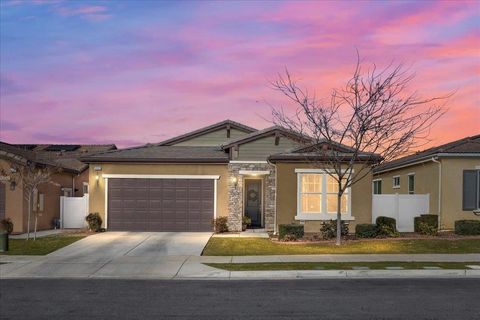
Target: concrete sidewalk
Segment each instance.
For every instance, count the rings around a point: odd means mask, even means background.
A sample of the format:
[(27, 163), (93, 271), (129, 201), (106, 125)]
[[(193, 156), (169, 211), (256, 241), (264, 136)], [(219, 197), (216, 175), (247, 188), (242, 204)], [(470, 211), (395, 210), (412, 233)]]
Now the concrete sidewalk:
[[(65, 233), (71, 233), (80, 231), (82, 229), (50, 229), (52, 230), (47, 230), (37, 231), (37, 233), (36, 237), (39, 238), (48, 236), (53, 235)], [(27, 233), (23, 233), (25, 234), (9, 235), (10, 240), (11, 239), (27, 239)], [(34, 235), (34, 231), (30, 231), (30, 238), (33, 239)]]
[(364, 262), (387, 261), (452, 262), (473, 262), (480, 265), (480, 254), (457, 254), (453, 255), (443, 254), (419, 254), (415, 255), (326, 255), (304, 256), (228, 256), (224, 257), (212, 256), (131, 256), (125, 255), (100, 261), (94, 260), (76, 260), (61, 259), (53, 255), (47, 256), (0, 256), (0, 278), (85, 278), (140, 279), (216, 279), (220, 280), (237, 279), (302, 279), (325, 278), (370, 278), (453, 277), (480, 277), (480, 270), (449, 270), (445, 269), (429, 270), (314, 270), (292, 271), (227, 271), (207, 266), (202, 263), (232, 263), (277, 262)]

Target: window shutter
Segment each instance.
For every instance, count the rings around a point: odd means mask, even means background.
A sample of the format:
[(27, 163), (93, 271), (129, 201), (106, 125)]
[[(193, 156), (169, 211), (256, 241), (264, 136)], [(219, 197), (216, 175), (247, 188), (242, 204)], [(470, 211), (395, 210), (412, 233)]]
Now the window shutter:
[(477, 196), (478, 192), (477, 187), (477, 174), (476, 170), (464, 170), (463, 173), (463, 210), (465, 211), (477, 209), (476, 207), (477, 205)]

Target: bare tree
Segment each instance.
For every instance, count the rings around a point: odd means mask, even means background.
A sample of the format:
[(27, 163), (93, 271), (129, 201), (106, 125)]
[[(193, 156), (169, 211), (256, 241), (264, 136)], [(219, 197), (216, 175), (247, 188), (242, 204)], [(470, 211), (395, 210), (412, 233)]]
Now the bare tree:
[(272, 83), (273, 88), (286, 96), (297, 108), (293, 114), (288, 114), (281, 108), (272, 110), (273, 122), (292, 131), (312, 137), (314, 141), (308, 150), (309, 156), (304, 158), (316, 167), (324, 169), (337, 184), (337, 227), (336, 244), (341, 245), (341, 211), (342, 197), (347, 189), (371, 173), (374, 167), (417, 149), (426, 143), (431, 126), (446, 112), (444, 100), (452, 94), (441, 97), (420, 98), (416, 92), (407, 92), (409, 84), (413, 78), (413, 74), (405, 71), (402, 65), (388, 67), (379, 71), (374, 64), (370, 70), (363, 71), (359, 57), (354, 73), (341, 90), (334, 89), (327, 103), (317, 100), (315, 94), (310, 94), (308, 90), (300, 88), (287, 69), (284, 75), (279, 75), (278, 79)]
[[(31, 239), (30, 238), (33, 198), (37, 191), (39, 186), (51, 182), (51, 178), (54, 173), (58, 172), (58, 168), (44, 165), (39, 165), (31, 161), (28, 161), (24, 164), (18, 165), (14, 164), (9, 168), (2, 168), (0, 171), (0, 175), (9, 177), (10, 183), (18, 184), (19, 181), (23, 189), (23, 197), (26, 202), (28, 207), (27, 224), (27, 240)], [(35, 210), (34, 225), (34, 240), (36, 240), (37, 227), (38, 223), (38, 210)]]

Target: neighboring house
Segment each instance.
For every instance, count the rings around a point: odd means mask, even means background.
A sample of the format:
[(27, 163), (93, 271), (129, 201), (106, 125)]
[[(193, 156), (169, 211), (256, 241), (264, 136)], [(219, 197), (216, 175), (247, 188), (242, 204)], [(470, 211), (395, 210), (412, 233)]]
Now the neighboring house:
[[(304, 223), (307, 232), (319, 232), (320, 220), (336, 219), (336, 198), (332, 196), (334, 187), (330, 178), (325, 172), (314, 167), (309, 159), (314, 155), (304, 148), (311, 143), (310, 138), (299, 135), (280, 127), (273, 127), (257, 130), (233, 121), (228, 120), (158, 143), (120, 150), (106, 152), (82, 158), (85, 162), (90, 163), (90, 212), (98, 212), (104, 219), (104, 226), (110, 230), (149, 231), (212, 231), (212, 218), (227, 216), (230, 230), (240, 230), (243, 216), (250, 216), (253, 227), (275, 231), (280, 223)], [(371, 177), (367, 177), (345, 193), (343, 210), (345, 219), (354, 223), (369, 223), (371, 219), (371, 194), (364, 191), (370, 187)]]
[(441, 229), (452, 229), (456, 220), (467, 219), (480, 219), (474, 212), (479, 210), (480, 206), (480, 134), (455, 141), (395, 160), (375, 168), (372, 189), (373, 194), (429, 194), (430, 204), (430, 213), (439, 215)]
[[(60, 171), (52, 176), (51, 183), (40, 185), (32, 203), (33, 211), (39, 215), (38, 226), (39, 230), (52, 228), (53, 218), (60, 218), (60, 196), (82, 196), (88, 192), (88, 165), (78, 160), (79, 156), (98, 152), (116, 149), (115, 145), (14, 145), (0, 142), (0, 166), (6, 170), (16, 166), (22, 166), (30, 164), (40, 167), (56, 167)], [(9, 181), (3, 179), (0, 183), (0, 219), (10, 218), (14, 224), (14, 233), (26, 232), (27, 228), (28, 205), (24, 199), (23, 189), (21, 183), (13, 184)]]

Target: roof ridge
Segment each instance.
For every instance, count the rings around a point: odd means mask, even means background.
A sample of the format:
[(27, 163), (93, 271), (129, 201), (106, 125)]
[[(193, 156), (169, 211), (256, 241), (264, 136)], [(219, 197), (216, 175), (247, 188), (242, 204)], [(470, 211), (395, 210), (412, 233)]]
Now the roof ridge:
[(221, 121), (198, 129), (175, 136), (157, 143), (155, 145), (164, 145), (175, 142), (179, 140), (186, 139), (191, 136), (199, 134), (205, 131), (212, 130), (219, 128), (226, 125), (233, 125), (245, 131), (255, 132), (259, 129), (254, 128), (232, 120), (227, 119), (222, 121)]

